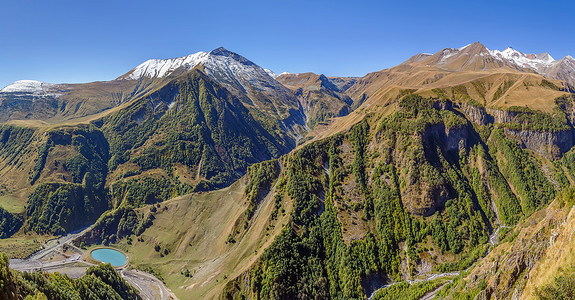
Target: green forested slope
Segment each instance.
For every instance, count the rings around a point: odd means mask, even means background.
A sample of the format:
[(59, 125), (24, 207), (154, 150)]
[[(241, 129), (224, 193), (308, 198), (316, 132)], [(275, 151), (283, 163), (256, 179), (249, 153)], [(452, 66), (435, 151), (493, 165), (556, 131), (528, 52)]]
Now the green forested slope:
[(401, 100), (398, 111), (385, 118), (371, 115), (345, 133), (310, 144), (290, 154), (282, 176), (286, 183), (286, 192), (278, 196), (295, 202), (291, 220), (250, 271), (228, 283), (223, 294), (226, 298), (297, 299), (321, 298), (344, 299), (360, 299), (373, 290), (374, 281), (383, 284), (385, 277), (394, 280), (408, 279), (425, 271), (424, 266), (431, 264), (434, 271), (441, 272), (464, 270), (485, 254), (490, 234), (500, 225), (512, 225), (550, 202), (561, 186), (556, 184), (565, 176), (558, 168), (556, 173), (543, 173), (542, 160), (520, 146), (492, 125), (480, 126), (473, 124), (449, 102), (435, 101), (412, 95)]
[[(64, 126), (46, 129), (27, 129), (4, 125), (0, 134), (2, 166), (8, 173), (11, 167), (28, 180), (23, 189), (27, 198), (24, 219), (26, 228), (39, 233), (60, 234), (91, 224), (106, 210), (124, 206), (139, 206), (163, 201), (179, 195), (210, 190), (228, 186), (243, 175), (251, 164), (280, 156), (295, 146), (294, 138), (288, 135), (286, 129), (273, 122), (264, 122), (256, 109), (248, 110), (241, 101), (198, 69), (194, 69), (186, 74), (167, 82), (159, 89), (131, 102), (121, 109), (88, 125)], [(5, 237), (12, 235), (20, 226), (21, 220), (6, 213), (6, 228), (17, 228), (5, 231)], [(14, 177), (2, 178), (9, 184)]]
[[(107, 163), (109, 156), (108, 144), (101, 131), (94, 127), (78, 128), (65, 128), (48, 132), (46, 141), (40, 150), (31, 180), (33, 184), (41, 175), (58, 168), (57, 163), (65, 171), (64, 182), (45, 182), (39, 183), (28, 197), (26, 213), (29, 228), (39, 233), (61, 234), (90, 224), (96, 220), (102, 212), (108, 209), (108, 196), (105, 189), (106, 177), (108, 172)], [(50, 167), (46, 167), (48, 157), (52, 150), (66, 148), (66, 155), (57, 157), (61, 163), (50, 161)]]
[(289, 138), (276, 128), (268, 127), (256, 121), (248, 110), (240, 101), (210, 79), (197, 68), (190, 73), (171, 82), (159, 90), (135, 102), (127, 108), (98, 122), (110, 142), (111, 147), (109, 167), (113, 172), (120, 164), (131, 163), (137, 165), (139, 173), (154, 169), (161, 169), (177, 184), (183, 184), (173, 174), (175, 165), (185, 166), (194, 172), (188, 175), (203, 179), (189, 189), (206, 190), (227, 186), (240, 177), (246, 170), (248, 165), (277, 156), (288, 151), (293, 145)]

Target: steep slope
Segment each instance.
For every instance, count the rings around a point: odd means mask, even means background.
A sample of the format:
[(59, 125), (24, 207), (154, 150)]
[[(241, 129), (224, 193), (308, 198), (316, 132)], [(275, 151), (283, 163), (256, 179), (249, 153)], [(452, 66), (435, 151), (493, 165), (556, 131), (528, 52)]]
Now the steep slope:
[[(514, 228), (506, 228), (492, 251), (472, 269), (458, 277), (451, 283), (445, 286), (438, 294), (445, 299), (457, 299), (475, 297), (479, 299), (541, 299), (537, 296), (545, 286), (554, 285), (554, 280), (562, 276), (573, 277), (572, 270), (574, 266), (573, 254), (573, 248), (570, 242), (574, 226), (573, 201), (573, 190), (571, 189), (562, 193), (553, 203), (521, 222)], [(558, 287), (565, 291), (568, 295), (572, 295), (572, 286), (564, 285)]]
[(82, 125), (28, 129), (4, 125), (0, 132), (2, 154), (0, 158), (0, 171), (5, 175), (0, 180), (0, 192), (2, 211), (3, 237), (9, 237), (22, 227), (17, 236), (23, 236), (29, 230), (39, 233), (57, 235), (91, 224), (106, 210), (126, 205), (137, 206), (159, 202), (194, 191), (205, 191), (228, 186), (243, 175), (251, 164), (280, 156), (294, 147), (296, 141), (276, 124), (259, 122), (239, 99), (211, 79), (198, 67), (165, 84), (159, 89), (124, 105), (116, 111), (88, 125)]
[(575, 87), (575, 59), (569, 55), (557, 61), (545, 68), (541, 69), (540, 73), (552, 78), (558, 79), (566, 82)]
[(327, 77), (331, 83), (338, 87), (339, 90), (343, 92), (347, 91), (359, 78), (360, 77)]
[(11, 119), (25, 119), (29, 118), (38, 119), (47, 119), (55, 115), (60, 107), (57, 100), (60, 90), (57, 86), (40, 82), (27, 80), (25, 81), (18, 81), (0, 90), (0, 106), (2, 113), (0, 121), (4, 122)]
[(538, 55), (532, 54), (526, 54), (516, 50), (511, 47), (509, 47), (502, 51), (497, 50), (491, 51), (490, 50), (491, 54), (499, 58), (510, 62), (517, 66), (524, 68), (528, 68), (541, 73), (543, 69), (552, 65), (555, 60), (547, 53), (543, 53)]
[[(31, 230), (44, 234), (59, 234), (94, 222), (102, 212), (108, 209), (108, 200), (104, 188), (107, 172), (108, 144), (101, 132), (93, 127), (85, 126), (46, 131), (6, 126), (0, 126), (2, 155), (0, 161), (0, 168), (3, 175), (0, 179), (0, 204), (3, 209), (25, 221), (24, 231)], [(12, 223), (9, 215), (2, 215), (2, 221), (5, 226)], [(16, 232), (6, 230), (3, 237), (9, 237)]]
[(451, 48), (444, 49), (429, 57), (423, 57), (417, 61), (419, 64), (436, 66), (442, 69), (450, 71), (482, 71), (506, 67), (513, 69), (517, 69), (521, 71), (525, 71), (527, 70), (505, 59), (497, 59), (490, 50), (478, 42), (457, 49)]
[(575, 75), (573, 67), (575, 59), (568, 55), (560, 60), (556, 60), (547, 53), (535, 54), (526, 54), (510, 47), (502, 51), (496, 50), (490, 50), (478, 42), (456, 49), (454, 48), (446, 48), (433, 55), (423, 54), (419, 54), (409, 59), (407, 63), (420, 63), (426, 65), (437, 66), (442, 69), (453, 71), (479, 71), (506, 67), (525, 72), (535, 72), (547, 77), (564, 81), (572, 85), (575, 80)]
[(131, 101), (156, 90), (175, 78), (184, 74), (201, 65), (206, 74), (238, 98), (260, 122), (279, 122), (281, 128), (295, 139), (299, 138), (306, 133), (305, 123), (306, 117), (301, 105), (291, 91), (275, 80), (261, 67), (241, 56), (223, 48), (218, 48), (208, 53), (200, 52), (181, 58), (161, 60), (149, 60), (117, 79), (109, 81), (80, 84), (51, 84), (28, 80), (18, 81), (0, 90), (0, 122), (14, 121), (26, 125), (50, 124), (75, 121), (85, 123), (101, 117), (120, 105)]
[[(547, 244), (543, 247), (544, 251), (540, 259), (533, 264), (529, 265), (528, 273), (528, 277), (524, 285), (522, 299), (528, 299), (535, 296), (546, 288), (545, 287), (554, 285), (559, 288), (563, 287), (557, 279), (563, 276), (573, 279), (573, 275), (572, 271), (575, 266), (573, 253), (572, 234), (575, 229), (575, 216), (573, 206), (575, 198), (573, 192), (573, 188), (561, 194), (557, 200), (556, 206), (548, 208), (547, 211), (551, 211), (556, 208), (557, 213), (553, 216), (554, 222), (547, 234), (542, 234), (541, 238), (546, 240)], [(570, 295), (573, 291), (566, 288), (564, 290)], [(521, 241), (515, 239), (516, 244)]]
[(96, 123), (105, 133), (111, 145), (111, 158), (109, 163), (112, 173), (109, 178), (112, 182), (121, 178), (153, 176), (168, 177), (177, 186), (186, 186), (200, 190), (219, 188), (230, 184), (244, 174), (248, 165), (280, 155), (290, 150), (294, 145), (294, 140), (276, 124), (259, 122), (242, 103), (239, 99), (215, 82), (197, 67), (191, 71), (172, 81), (160, 89), (132, 103), (127, 108), (102, 119)]
[(436, 102), (409, 95), (401, 101), (399, 110), (387, 117), (380, 118), (374, 115), (354, 126), (349, 132), (306, 145), (290, 155), (286, 176), (287, 195), (295, 202), (291, 226), (286, 227), (253, 268), (227, 285), (223, 295), (229, 299), (242, 296), (253, 299), (278, 297), (297, 298), (362, 298), (391, 280), (433, 278), (433, 273), (456, 272), (466, 269), (485, 254), (489, 244), (489, 237), (502, 224), (512, 226), (524, 216), (528, 216), (552, 201), (556, 191), (569, 184), (561, 168), (540, 160), (503, 134), (502, 129), (485, 126), (474, 127), (449, 103)]
[(525, 54), (510, 47), (502, 51), (495, 50), (490, 52), (495, 56), (503, 60), (506, 60), (511, 62), (517, 66), (530, 69), (535, 71), (538, 73), (547, 77), (564, 81), (573, 86), (575, 82), (575, 59), (568, 55), (559, 60), (556, 60), (547, 53), (535, 54)]
[(313, 128), (319, 123), (329, 118), (347, 115), (351, 110), (352, 101), (350, 97), (345, 94), (344, 88), (348, 83), (343, 79), (336, 81), (342, 88), (335, 85), (332, 80), (323, 75), (319, 75), (312, 73), (301, 73), (297, 74), (282, 74), (275, 79), (284, 85), (294, 91), (295, 95), (300, 98), (304, 111), (308, 117), (307, 126)]

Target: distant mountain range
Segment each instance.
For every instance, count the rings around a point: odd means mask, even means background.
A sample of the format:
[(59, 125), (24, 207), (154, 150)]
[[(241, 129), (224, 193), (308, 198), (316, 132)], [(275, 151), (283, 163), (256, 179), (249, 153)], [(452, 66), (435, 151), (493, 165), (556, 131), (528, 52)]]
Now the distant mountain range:
[[(315, 110), (308, 105), (298, 102), (297, 89), (293, 89), (294, 85), (287, 84), (288, 78), (304, 75), (283, 73), (279, 76), (241, 56), (223, 48), (219, 48), (209, 52), (199, 52), (183, 57), (171, 59), (154, 59), (146, 61), (132, 70), (114, 80), (81, 84), (52, 84), (29, 80), (18, 81), (0, 90), (0, 123), (12, 120), (35, 120), (51, 123), (57, 123), (68, 120), (89, 119), (91, 115), (99, 114), (151, 92), (170, 80), (198, 66), (204, 69), (206, 74), (234, 94), (246, 105), (269, 113), (279, 120), (294, 137), (304, 134), (306, 126), (316, 124), (315, 116), (306, 115)], [(497, 69), (538, 74), (548, 78), (560, 80), (570, 85), (575, 85), (575, 60), (570, 55), (556, 61), (548, 53), (536, 54), (526, 54), (510, 48), (501, 51), (488, 49), (479, 42), (459, 48), (446, 48), (434, 54), (416, 54), (398, 67), (409, 65), (423, 67), (435, 67), (439, 72), (434, 77), (443, 76), (440, 71), (473, 72), (488, 71)], [(366, 80), (371, 80), (372, 74), (368, 74), (362, 80), (358, 78), (328, 77), (332, 84), (327, 94), (340, 93), (344, 89), (356, 104), (345, 99), (346, 105), (358, 106), (370, 93), (365, 91)], [(325, 116), (339, 116), (346, 111), (342, 111), (340, 106), (331, 108)], [(397, 75), (387, 79), (398, 80)], [(300, 100), (307, 97), (300, 93)], [(400, 87), (407, 84), (399, 82)], [(306, 120), (313, 120), (309, 125)]]
[(497, 68), (507, 67), (526, 72), (535, 72), (550, 78), (561, 80), (565, 81), (571, 85), (575, 85), (575, 59), (568, 55), (557, 61), (547, 53), (535, 54), (526, 54), (509, 47), (503, 51), (495, 50), (490, 50), (480, 43), (477, 42), (460, 48), (446, 48), (434, 54), (419, 54), (409, 59), (408, 62), (419, 62), (423, 64), (436, 66), (446, 70), (457, 71), (479, 71)]
[[(297, 97), (309, 103), (309, 95), (303, 93), (305, 88), (297, 95), (300, 83), (295, 83), (294, 77), (302, 78), (310, 75), (282, 73), (278, 76), (269, 70), (263, 68), (240, 55), (222, 48), (207, 52), (199, 52), (183, 57), (171, 59), (150, 59), (115, 80), (80, 84), (52, 84), (29, 80), (18, 81), (0, 90), (0, 123), (12, 120), (37, 120), (50, 123), (56, 123), (68, 120), (87, 119), (92, 115), (99, 114), (153, 91), (171, 79), (181, 75), (198, 66), (204, 70), (208, 76), (223, 86), (242, 101), (245, 105), (269, 113), (279, 120), (294, 137), (304, 134), (306, 126), (316, 124), (315, 116), (306, 115), (315, 110), (310, 105), (301, 103)], [(502, 51), (488, 49), (480, 43), (474, 43), (460, 48), (446, 48), (434, 54), (423, 53), (415, 55), (397, 67), (384, 70), (405, 70), (405, 66), (435, 68), (434, 78), (446, 76), (442, 71), (459, 72), (484, 72), (496, 70), (537, 74), (553, 79), (560, 80), (570, 85), (575, 85), (575, 60), (571, 55), (555, 61), (548, 53), (536, 54), (525, 54), (510, 47)], [(324, 77), (321, 93), (332, 97), (339, 92), (338, 99), (344, 102), (344, 106), (331, 107), (325, 116), (340, 116), (346, 112), (340, 110), (346, 105), (355, 106), (364, 101), (370, 94), (365, 85), (370, 85), (368, 89), (373, 89), (373, 72), (362, 78)], [(387, 76), (385, 84), (388, 88), (391, 84), (413, 88), (414, 83), (401, 82), (400, 76)], [(345, 96), (341, 99), (342, 91), (348, 91), (355, 104)], [(312, 120), (312, 124), (306, 124), (306, 120)], [(434, 79), (426, 78), (428, 83)], [(324, 84), (330, 82), (329, 87)]]

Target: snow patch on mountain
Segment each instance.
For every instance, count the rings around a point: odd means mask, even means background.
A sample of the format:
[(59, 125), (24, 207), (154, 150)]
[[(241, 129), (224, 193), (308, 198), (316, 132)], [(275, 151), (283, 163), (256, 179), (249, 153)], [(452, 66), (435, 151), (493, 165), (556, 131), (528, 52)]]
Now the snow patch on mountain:
[[(542, 75), (547, 76), (556, 77), (551, 73), (563, 62), (573, 58), (567, 56), (560, 60), (555, 60), (552, 56), (547, 53), (535, 54), (526, 54), (516, 50), (511, 47), (509, 47), (504, 50), (490, 50), (485, 47), (486, 51), (475, 54), (479, 57), (492, 57), (497, 60), (502, 62), (506, 65), (512, 65), (516, 66), (520, 69), (530, 69)], [(445, 64), (453, 57), (467, 51), (469, 47), (476, 44), (471, 44), (458, 48), (446, 48), (440, 51), (440, 59), (439, 63)], [(470, 57), (467, 59), (471, 62), (475, 61), (476, 57)], [(567, 65), (564, 62), (563, 65)]]
[(40, 93), (45, 92), (57, 85), (31, 80), (20, 80), (11, 84), (0, 90), (0, 92), (7, 93), (23, 92), (32, 93)]
[(457, 54), (462, 50), (469, 46), (468, 44), (467, 46), (457, 49), (451, 48), (447, 48), (442, 50), (441, 62), (444, 62), (449, 58)]
[(269, 69), (264, 68), (264, 71), (273, 78), (274, 78), (274, 79), (278, 77), (280, 75), (275, 74), (274, 72)]
[(136, 80), (145, 77), (153, 78), (156, 77), (160, 78), (169, 75), (177, 69), (181, 67), (185, 68), (186, 70), (190, 70), (200, 63), (205, 62), (208, 58), (208, 53), (204, 52), (198, 52), (187, 56), (171, 59), (152, 59), (145, 62), (136, 67), (133, 71), (126, 76), (125, 79), (132, 79)]
[(188, 71), (200, 64), (203, 64), (208, 75), (213, 75), (217, 79), (226, 79), (233, 80), (232, 75), (241, 75), (248, 79), (253, 79), (257, 77), (266, 76), (274, 78), (275, 74), (270, 70), (263, 69), (245, 58), (235, 53), (229, 51), (223, 48), (218, 48), (208, 53), (204, 52), (199, 52), (183, 57), (171, 59), (152, 59), (142, 63), (121, 79), (131, 79), (136, 80), (143, 77), (154, 78), (161, 78), (169, 75), (180, 68), (184, 71)]

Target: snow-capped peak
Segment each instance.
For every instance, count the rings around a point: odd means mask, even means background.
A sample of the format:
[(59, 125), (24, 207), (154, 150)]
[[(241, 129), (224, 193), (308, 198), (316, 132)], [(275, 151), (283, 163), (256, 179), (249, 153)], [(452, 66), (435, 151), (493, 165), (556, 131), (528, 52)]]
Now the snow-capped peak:
[[(524, 54), (516, 50), (511, 47), (509, 47), (504, 50), (500, 52), (503, 55), (511, 57), (512, 56), (524, 56)], [(493, 52), (499, 52), (498, 50), (494, 50)]]
[(182, 71), (188, 71), (200, 64), (205, 65), (207, 74), (214, 73), (224, 75), (219, 73), (238, 72), (248, 73), (257, 70), (257, 72), (266, 74), (273, 78), (275, 74), (267, 69), (267, 71), (240, 55), (221, 47), (207, 53), (205, 52), (199, 52), (183, 57), (168, 59), (151, 59), (139, 65), (129, 73), (119, 78), (136, 80), (143, 77), (154, 78), (161, 78), (171, 74), (182, 67)]
[(7, 86), (0, 90), (0, 92), (25, 92), (34, 93), (43, 92), (55, 85), (38, 81), (30, 80), (19, 80)]
[(199, 52), (183, 57), (171, 59), (155, 59), (149, 60), (141, 64), (131, 71), (118, 79), (121, 80), (138, 80), (142, 78), (161, 78), (169, 75), (175, 72), (181, 74), (191, 70), (198, 65), (202, 64), (207, 75), (234, 93), (243, 93), (255, 88), (261, 91), (271, 93), (281, 91), (281, 93), (288, 94), (288, 90), (278, 82), (274, 80), (275, 74), (269, 70), (265, 70), (241, 55), (231, 52), (221, 47), (207, 53), (205, 52)]
[(509, 47), (502, 51), (496, 50), (491, 51), (492, 55), (500, 59), (504, 59), (520, 67), (525, 68), (529, 68), (539, 72), (543, 69), (547, 67), (555, 61), (548, 53), (543, 53), (538, 55), (530, 54), (526, 54), (516, 50), (511, 47)]
[[(486, 48), (488, 52), (484, 55), (490, 55), (501, 61), (506, 61), (522, 68), (529, 68), (539, 72), (553, 64), (556, 61), (547, 53), (542, 53), (537, 55), (533, 54), (526, 54), (516, 50), (512, 47), (508, 47), (502, 51), (498, 50), (490, 50)], [(475, 44), (470, 44), (459, 48), (447, 48), (442, 50), (442, 61), (444, 61), (450, 57), (455, 55)]]

